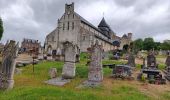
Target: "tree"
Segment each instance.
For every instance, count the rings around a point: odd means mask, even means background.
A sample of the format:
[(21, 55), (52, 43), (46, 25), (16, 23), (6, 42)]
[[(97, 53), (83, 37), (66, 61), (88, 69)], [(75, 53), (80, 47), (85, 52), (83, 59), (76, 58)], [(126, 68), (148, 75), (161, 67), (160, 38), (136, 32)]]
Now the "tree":
[(0, 19), (0, 40), (1, 40), (3, 33), (3, 23), (1, 17)]
[(161, 44), (160, 47), (162, 50), (170, 50), (170, 43), (165, 42)]
[(155, 42), (154, 49), (156, 50), (160, 50), (161, 48), (161, 43), (159, 42)]
[(153, 38), (145, 38), (143, 42), (143, 49), (149, 51), (149, 50), (153, 50), (155, 48), (155, 44)]
[(134, 53), (136, 53), (141, 50), (143, 49), (143, 40), (142, 39), (138, 39), (134, 41), (133, 42), (133, 49)]

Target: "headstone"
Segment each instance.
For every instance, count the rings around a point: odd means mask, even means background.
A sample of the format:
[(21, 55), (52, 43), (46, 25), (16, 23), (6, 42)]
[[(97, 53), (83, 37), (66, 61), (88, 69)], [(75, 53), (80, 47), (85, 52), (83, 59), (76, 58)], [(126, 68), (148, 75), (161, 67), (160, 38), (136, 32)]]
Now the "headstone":
[(67, 43), (64, 43), (65, 57), (64, 64), (62, 72), (62, 77), (66, 79), (70, 79), (75, 77), (75, 73), (76, 67), (75, 65), (76, 61), (76, 46), (69, 42), (65, 42)]
[(102, 61), (102, 54), (103, 50), (101, 45), (99, 45), (97, 41), (96, 41), (95, 45), (92, 45), (90, 53), (91, 57), (90, 59), (91, 61), (89, 66), (88, 81), (95, 82), (101, 82), (103, 80), (103, 76)]
[(9, 43), (7, 42), (2, 52), (2, 63), (0, 67), (0, 89), (12, 89), (14, 84), (14, 82), (13, 77), (16, 64), (16, 59), (18, 52), (18, 44), (15, 44), (15, 41), (11, 40)]
[(170, 55), (168, 53), (168, 56), (167, 56), (165, 64), (166, 64), (166, 67), (164, 71), (165, 75), (165, 77), (169, 82), (170, 80)]
[(55, 68), (50, 68), (49, 73), (50, 78), (53, 79), (51, 78), (56, 78), (57, 76), (57, 69)]
[(131, 52), (128, 57), (128, 60), (127, 65), (132, 66), (130, 67), (135, 67), (136, 66), (135, 63), (135, 58), (133, 54)]
[(44, 82), (51, 85), (62, 86), (72, 81), (70, 80), (75, 77), (75, 73), (76, 65), (75, 67), (76, 59), (76, 54), (77, 46), (69, 42), (65, 42), (64, 45), (65, 54), (64, 57), (64, 65), (62, 71), (62, 75), (61, 77), (53, 78), (47, 81)]
[(22, 69), (16, 68), (15, 69), (15, 74), (18, 75), (22, 73)]
[(147, 67), (152, 68), (156, 68), (157, 67), (156, 63), (156, 59), (153, 53), (149, 53), (149, 55), (147, 57)]
[(165, 63), (167, 67), (170, 67), (170, 55), (166, 58), (166, 62)]

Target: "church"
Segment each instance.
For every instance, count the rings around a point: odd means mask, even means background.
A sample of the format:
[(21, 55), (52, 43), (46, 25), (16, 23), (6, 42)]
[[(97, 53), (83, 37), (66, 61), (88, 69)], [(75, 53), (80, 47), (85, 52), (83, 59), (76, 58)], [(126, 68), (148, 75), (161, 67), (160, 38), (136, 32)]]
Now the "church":
[(108, 51), (119, 48), (119, 49), (123, 49), (123, 46), (128, 45), (130, 44), (132, 36), (132, 33), (124, 34), (122, 37), (116, 36), (116, 34), (110, 27), (106, 22), (104, 18), (101, 21), (97, 27), (93, 25), (92, 24), (77, 13), (74, 10), (74, 3), (70, 4), (65, 4), (65, 11), (61, 18), (59, 19), (58, 20), (58, 26), (50, 33), (46, 36), (45, 43), (45, 51), (54, 54), (56, 54), (59, 50), (62, 54), (64, 49), (64, 47), (63, 46), (65, 42), (70, 42), (77, 46), (77, 51), (80, 52), (87, 52), (87, 48), (91, 47), (91, 45), (95, 43), (96, 39), (97, 40), (99, 44), (103, 46), (103, 50), (106, 51)]

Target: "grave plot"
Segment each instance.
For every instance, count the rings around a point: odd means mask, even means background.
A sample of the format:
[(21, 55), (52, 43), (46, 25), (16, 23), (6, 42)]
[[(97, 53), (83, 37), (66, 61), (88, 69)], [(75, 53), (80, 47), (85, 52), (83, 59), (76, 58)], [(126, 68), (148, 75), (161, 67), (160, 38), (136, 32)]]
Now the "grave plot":
[(166, 84), (166, 80), (164, 79), (162, 74), (160, 70), (158, 68), (158, 64), (156, 62), (156, 58), (153, 53), (154, 52), (150, 52), (147, 57), (147, 64), (147, 66), (145, 61), (142, 62), (145, 63), (141, 66), (141, 70), (137, 77), (137, 79), (141, 81), (146, 81), (146, 79), (149, 83), (154, 84)]
[(75, 63), (76, 65), (76, 54), (77, 46), (72, 44), (73, 43), (67, 42), (65, 42), (64, 45), (65, 50), (63, 51), (65, 51), (65, 55), (64, 64), (62, 71), (62, 76), (57, 78), (53, 78), (47, 81), (45, 81), (45, 83), (53, 85), (63, 86), (64, 85), (67, 83), (69, 83), (71, 80), (72, 79), (75, 77), (75, 72), (76, 68)]
[(120, 79), (118, 78), (122, 79), (126, 79), (133, 80), (134, 78), (132, 76), (132, 71), (135, 67), (135, 58), (133, 54), (131, 53), (129, 53), (128, 60), (127, 64), (121, 65), (111, 64), (103, 65), (103, 67), (108, 67), (112, 69), (112, 72), (111, 77), (113, 78)]

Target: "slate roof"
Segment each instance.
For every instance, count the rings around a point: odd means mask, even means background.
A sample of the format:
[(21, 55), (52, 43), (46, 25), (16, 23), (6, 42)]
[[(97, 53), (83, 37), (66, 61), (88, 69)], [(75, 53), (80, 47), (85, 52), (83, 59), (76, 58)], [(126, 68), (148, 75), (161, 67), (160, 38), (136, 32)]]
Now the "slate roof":
[(99, 27), (106, 27), (110, 28), (108, 24), (106, 22), (104, 18), (104, 16), (98, 26)]
[[(105, 36), (109, 38), (110, 38), (109, 34), (107, 34), (100, 29), (96, 27), (88, 21), (78, 14), (79, 13), (74, 12), (74, 14), (78, 16), (80, 18), (81, 22), (82, 22), (87, 25), (88, 25), (93, 28), (97, 31), (101, 33)], [(115, 34), (111, 29), (107, 23), (104, 21), (106, 20), (103, 21), (99, 22), (101, 23), (102, 22), (102, 25), (105, 25), (103, 24), (107, 25), (108, 28), (111, 33)], [(101, 19), (103, 20), (105, 18)], [(100, 25), (100, 24), (99, 24), (99, 25)]]
[[(98, 26), (100, 30), (100, 28), (104, 29), (103, 28), (109, 32), (110, 33), (115, 34), (110, 27), (106, 22), (104, 18), (104, 16)], [(110, 35), (109, 33), (108, 35)]]
[(120, 46), (120, 42), (116, 40), (114, 41), (113, 42), (113, 46), (115, 46), (119, 47)]
[(129, 37), (125, 34), (121, 37), (123, 38), (127, 38)]

